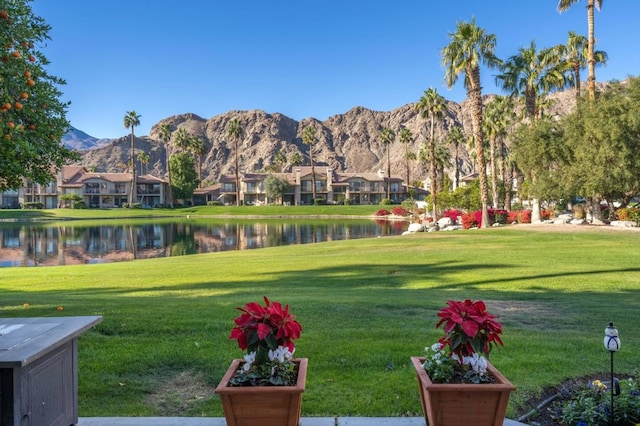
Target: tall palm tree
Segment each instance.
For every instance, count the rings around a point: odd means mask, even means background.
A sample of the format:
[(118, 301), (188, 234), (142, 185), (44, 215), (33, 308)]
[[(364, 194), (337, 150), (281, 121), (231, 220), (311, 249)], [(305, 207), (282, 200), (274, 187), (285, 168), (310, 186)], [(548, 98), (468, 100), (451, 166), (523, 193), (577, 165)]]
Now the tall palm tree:
[(172, 137), (171, 126), (167, 123), (162, 123), (159, 128), (159, 134), (160, 140), (164, 143), (165, 147), (166, 159), (167, 172), (168, 186), (168, 193), (167, 204), (169, 207), (173, 207), (173, 197), (172, 188), (171, 171), (170, 164), (169, 145), (171, 141)]
[(192, 135), (190, 142), (190, 149), (193, 153), (196, 158), (197, 162), (198, 173), (199, 187), (202, 187), (202, 157), (207, 151), (206, 146), (202, 138)]
[(476, 26), (474, 18), (470, 23), (462, 22), (457, 24), (457, 32), (449, 34), (451, 39), (450, 44), (443, 49), (443, 62), (446, 67), (445, 80), (449, 88), (455, 84), (460, 74), (464, 74), (464, 83), (470, 103), (471, 109), (473, 136), (475, 140), (477, 158), (479, 169), (480, 188), (482, 207), (482, 227), (490, 226), (488, 211), (488, 194), (486, 170), (483, 149), (482, 111), (483, 107), (480, 74), (480, 64), (482, 63), (491, 68), (499, 66), (501, 62), (495, 55), (496, 38), (494, 34), (486, 34), (484, 30)]
[[(150, 155), (143, 151), (138, 153), (137, 158), (140, 163), (141, 167), (141, 173), (143, 174), (148, 173), (148, 165), (150, 161)], [(146, 166), (146, 173), (145, 170), (145, 164)]]
[(463, 128), (459, 126), (456, 126), (451, 129), (447, 135), (447, 141), (454, 145), (454, 156), (455, 166), (454, 177), (455, 175), (454, 189), (458, 187), (460, 183), (460, 165), (459, 150), (460, 144), (464, 142), (466, 138)]
[(399, 138), (400, 142), (404, 145), (405, 149), (405, 156), (406, 174), (406, 178), (407, 192), (410, 184), (410, 153), (408, 149), (409, 144), (413, 142), (413, 134), (408, 128), (404, 127), (399, 131)]
[(173, 145), (177, 148), (181, 150), (187, 150), (190, 148), (192, 135), (184, 128), (178, 128), (173, 134)]
[(499, 204), (500, 187), (498, 182), (498, 178), (502, 178), (503, 174), (498, 172), (503, 170), (504, 164), (502, 156), (502, 146), (504, 139), (507, 135), (508, 128), (511, 123), (510, 119), (513, 109), (510, 98), (503, 96), (497, 96), (485, 106), (483, 125), (484, 131), (489, 140), (490, 145), (490, 170), (492, 194), (492, 207), (497, 208)]
[[(588, 65), (588, 38), (569, 30), (567, 44), (557, 46), (561, 55), (569, 68), (572, 77), (568, 79), (569, 84), (576, 88), (576, 100), (580, 98), (581, 94), (581, 84), (580, 71)], [(594, 51), (595, 65), (606, 64), (609, 58), (605, 51)]]
[[(594, 24), (594, 5), (600, 11), (602, 4), (602, 0), (587, 0), (588, 24), (588, 52), (587, 56), (588, 72), (588, 85), (589, 97), (592, 102), (595, 98), (595, 83), (596, 79), (595, 74), (595, 66), (596, 62), (594, 54), (595, 45)], [(563, 12), (569, 9), (574, 4), (580, 0), (559, 0), (557, 8), (558, 8), (559, 12)]]
[(316, 184), (314, 163), (313, 156), (313, 147), (317, 141), (315, 133), (315, 128), (309, 126), (304, 129), (302, 136), (303, 143), (309, 146), (309, 156), (312, 174), (312, 193), (313, 201), (315, 204), (316, 196)]
[(387, 199), (390, 200), (391, 175), (390, 158), (390, 144), (394, 141), (396, 136), (394, 131), (391, 128), (385, 127), (381, 130), (380, 137), (381, 143), (386, 146), (387, 166)]
[(435, 119), (441, 120), (444, 116), (446, 109), (446, 102), (444, 98), (438, 94), (436, 89), (430, 87), (419, 100), (415, 107), (420, 111), (423, 119), (430, 119), (429, 156), (429, 172), (431, 184), (432, 214), (435, 220), (437, 211), (436, 204), (436, 159), (435, 150), (436, 144), (434, 136), (435, 123)]
[(136, 193), (136, 184), (137, 186), (136, 177), (135, 157), (134, 136), (134, 127), (139, 126), (140, 124), (140, 119), (141, 115), (137, 114), (134, 110), (126, 112), (123, 121), (124, 127), (130, 129), (130, 145), (131, 153), (130, 151), (131, 173), (131, 190), (129, 194), (129, 206), (131, 207), (137, 198)]
[(235, 174), (236, 196), (236, 205), (240, 206), (240, 193), (239, 170), (239, 143), (242, 137), (243, 133), (243, 129), (238, 119), (233, 119), (228, 123), (227, 130), (227, 135), (234, 140), (235, 162)]
[(525, 99), (526, 116), (532, 121), (539, 115), (537, 110), (538, 98), (558, 89), (565, 87), (564, 65), (557, 49), (549, 48), (538, 51), (535, 42), (531, 41), (529, 47), (519, 49), (519, 53), (511, 57), (503, 64), (502, 73), (496, 76), (496, 83), (499, 85), (513, 97), (522, 95)]

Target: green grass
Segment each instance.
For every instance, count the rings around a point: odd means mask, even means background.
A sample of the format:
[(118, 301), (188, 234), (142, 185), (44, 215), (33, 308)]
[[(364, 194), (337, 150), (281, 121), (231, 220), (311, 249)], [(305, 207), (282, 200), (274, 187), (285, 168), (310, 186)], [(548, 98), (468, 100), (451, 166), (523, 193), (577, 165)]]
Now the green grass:
[[(388, 416), (421, 415), (416, 378), (409, 359), (439, 338), (436, 313), (449, 299), (482, 299), (503, 322), (505, 347), (495, 350), (490, 360), (519, 388), (510, 401), (509, 415), (513, 417), (518, 405), (548, 385), (560, 383), (564, 378), (609, 371), (609, 354), (603, 348), (604, 327), (612, 320), (619, 329), (623, 348), (616, 354), (616, 371), (633, 372), (640, 364), (638, 310), (640, 303), (640, 233), (596, 230), (575, 233), (526, 231), (515, 227), (482, 230), (416, 234), (408, 236), (332, 242), (107, 264), (33, 268), (8, 268), (0, 270), (1, 315), (5, 317), (77, 315), (103, 315), (105, 321), (79, 338), (79, 399), (81, 416), (152, 416), (157, 415), (222, 416), (221, 400), (211, 392), (231, 361), (242, 353), (228, 337), (237, 308), (250, 301), (261, 301), (263, 295), (289, 305), (304, 329), (295, 355), (310, 358), (302, 416)], [(158, 402), (171, 400), (176, 409), (167, 412)], [(185, 375), (193, 379), (185, 384), (175, 379)]]
[(380, 209), (385, 207), (388, 211), (394, 206), (362, 205), (352, 205), (346, 206), (332, 205), (310, 206), (285, 206), (272, 205), (268, 206), (200, 206), (170, 209), (166, 208), (160, 209), (125, 209), (121, 208), (107, 209), (55, 209), (33, 210), (0, 210), (0, 220), (52, 220), (57, 219), (136, 218), (158, 217), (211, 216), (244, 216), (248, 217), (265, 216), (297, 216), (306, 217), (313, 216), (317, 217), (332, 216), (372, 216)]

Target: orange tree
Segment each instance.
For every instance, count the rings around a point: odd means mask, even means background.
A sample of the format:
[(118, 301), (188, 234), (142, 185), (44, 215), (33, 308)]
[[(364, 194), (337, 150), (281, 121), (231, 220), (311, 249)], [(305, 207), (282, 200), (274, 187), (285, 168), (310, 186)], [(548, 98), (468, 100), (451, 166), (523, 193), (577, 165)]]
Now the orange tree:
[(48, 74), (44, 67), (49, 63), (46, 58), (37, 48), (47, 40), (50, 28), (43, 19), (34, 15), (29, 5), (31, 0), (0, 0), (0, 190), (14, 189), (21, 185), (23, 177), (39, 183), (45, 183), (51, 180), (53, 168), (59, 168), (70, 160), (77, 158), (74, 152), (61, 145), (61, 138), (70, 126), (65, 116), (68, 104), (59, 100), (61, 93), (57, 86), (65, 84), (64, 80)]

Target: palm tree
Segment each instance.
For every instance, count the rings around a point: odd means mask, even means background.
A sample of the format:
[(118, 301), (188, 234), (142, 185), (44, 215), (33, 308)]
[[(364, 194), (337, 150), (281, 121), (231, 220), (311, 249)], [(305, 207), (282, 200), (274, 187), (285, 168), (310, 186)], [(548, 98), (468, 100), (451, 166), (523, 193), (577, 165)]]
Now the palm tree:
[(391, 143), (395, 140), (395, 132), (391, 129), (385, 126), (381, 131), (380, 136), (381, 144), (386, 145), (387, 167), (387, 199), (389, 200), (391, 199), (390, 194), (391, 173), (390, 162), (390, 147)]
[(464, 73), (464, 85), (467, 90), (467, 95), (470, 101), (471, 109), (473, 136), (475, 140), (477, 159), (479, 168), (480, 190), (482, 206), (482, 227), (490, 226), (488, 211), (488, 194), (486, 170), (483, 149), (482, 110), (482, 95), (480, 75), (480, 64), (482, 63), (491, 68), (499, 66), (501, 62), (495, 55), (496, 37), (492, 34), (486, 34), (484, 30), (475, 25), (475, 18), (470, 23), (462, 22), (457, 24), (457, 33), (450, 33), (451, 43), (443, 49), (443, 62), (446, 68), (445, 79), (449, 88), (455, 84), (460, 74)]
[(460, 144), (464, 142), (466, 138), (463, 128), (459, 126), (456, 126), (451, 129), (447, 135), (447, 141), (454, 145), (454, 154), (455, 168), (454, 177), (455, 175), (454, 189), (458, 187), (460, 183), (460, 169), (459, 148)]
[(242, 138), (243, 130), (241, 125), (238, 119), (234, 119), (229, 122), (227, 129), (227, 135), (234, 140), (235, 160), (235, 174), (236, 196), (236, 205), (240, 206), (240, 193), (239, 170), (239, 162), (238, 158), (239, 150), (239, 142)]
[(484, 131), (488, 138), (490, 143), (490, 168), (492, 195), (492, 206), (497, 209), (499, 201), (500, 188), (498, 184), (498, 177), (504, 175), (498, 172), (498, 167), (502, 172), (504, 165), (504, 161), (502, 155), (502, 146), (504, 139), (507, 135), (507, 130), (511, 123), (510, 117), (510, 113), (513, 114), (513, 109), (510, 98), (503, 96), (497, 96), (485, 106), (484, 119), (483, 123)]
[(565, 86), (564, 65), (557, 49), (549, 48), (538, 51), (534, 41), (531, 41), (530, 46), (526, 48), (520, 48), (518, 54), (510, 57), (504, 64), (502, 68), (502, 74), (496, 76), (496, 82), (513, 97), (523, 95), (525, 99), (526, 116), (532, 121), (538, 116), (537, 102), (538, 98)]
[(309, 156), (312, 174), (312, 193), (313, 201), (315, 204), (316, 196), (316, 185), (314, 164), (313, 155), (313, 147), (317, 141), (315, 134), (315, 130), (312, 126), (307, 126), (304, 131), (302, 135), (303, 143), (309, 146)]
[[(588, 65), (588, 38), (569, 30), (567, 44), (557, 46), (559, 52), (570, 69), (571, 77), (567, 81), (576, 88), (576, 100), (580, 98), (581, 94), (581, 85), (580, 70), (584, 68)], [(601, 64), (606, 65), (608, 58), (606, 51), (594, 51), (595, 65)]]
[(405, 146), (405, 151), (406, 173), (406, 178), (407, 192), (410, 184), (410, 164), (409, 162), (411, 158), (408, 148), (409, 144), (413, 142), (413, 134), (408, 128), (404, 127), (399, 131), (399, 139), (401, 143)]
[(281, 150), (275, 154), (274, 160), (277, 167), (278, 172), (282, 172), (287, 162), (287, 158), (285, 152)]
[(173, 143), (175, 147), (181, 150), (188, 150), (191, 144), (191, 140), (192, 136), (185, 128), (179, 128), (174, 132), (173, 137)]
[[(595, 83), (596, 79), (595, 74), (595, 65), (596, 63), (594, 51), (595, 47), (594, 24), (594, 6), (600, 10), (602, 5), (602, 0), (587, 0), (588, 24), (588, 52), (587, 56), (588, 72), (588, 85), (589, 97), (592, 102), (595, 98)], [(557, 8), (558, 8), (559, 12), (563, 12), (569, 9), (574, 4), (580, 0), (559, 0)]]
[(444, 116), (446, 109), (446, 102), (444, 98), (438, 94), (436, 89), (429, 88), (420, 99), (415, 108), (421, 111), (421, 117), (425, 119), (430, 119), (429, 156), (429, 172), (431, 184), (432, 214), (435, 221), (437, 211), (436, 206), (436, 163), (434, 129), (435, 119), (441, 120)]
[[(141, 165), (141, 173), (143, 174), (148, 173), (148, 165), (150, 161), (150, 155), (145, 152), (139, 152), (137, 156), (137, 158)], [(145, 170), (145, 164), (146, 166), (146, 173)]]
[(171, 126), (167, 123), (162, 123), (159, 128), (159, 136), (161, 140), (165, 145), (166, 161), (167, 170), (168, 186), (168, 194), (167, 203), (169, 207), (173, 207), (172, 181), (171, 180), (170, 155), (169, 157), (169, 145), (172, 138)]
[(448, 147), (443, 144), (437, 143), (434, 152), (435, 156), (436, 170), (436, 190), (440, 192), (444, 191), (445, 189), (444, 185), (445, 169), (451, 167), (451, 152)]
[(137, 198), (136, 193), (136, 172), (135, 161), (134, 132), (134, 127), (140, 125), (140, 119), (141, 115), (137, 114), (134, 109), (133, 111), (128, 111), (124, 117), (123, 121), (124, 127), (130, 129), (131, 153), (130, 151), (131, 173), (131, 190), (129, 196), (129, 206), (131, 207)]
[(190, 142), (190, 149), (193, 153), (197, 161), (198, 173), (199, 187), (202, 187), (202, 157), (207, 151), (206, 146), (202, 138), (197, 137), (192, 135)]

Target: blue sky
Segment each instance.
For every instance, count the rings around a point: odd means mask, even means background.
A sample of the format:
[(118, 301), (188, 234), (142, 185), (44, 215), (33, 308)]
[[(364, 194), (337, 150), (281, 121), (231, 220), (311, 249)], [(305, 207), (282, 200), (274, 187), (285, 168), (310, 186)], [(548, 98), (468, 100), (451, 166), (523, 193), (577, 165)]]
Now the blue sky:
[[(450, 91), (443, 82), (442, 48), (449, 43), (449, 34), (456, 31), (456, 23), (476, 18), (476, 24), (497, 37), (497, 55), (504, 60), (534, 40), (539, 49), (567, 42), (568, 30), (587, 35), (586, 0), (579, 0), (567, 13), (557, 13), (557, 0), (454, 0), (439, 2), (428, 0), (325, 0), (321, 1), (301, 0), (185, 0), (181, 2), (165, 0), (32, 0), (32, 10), (52, 27), (48, 43), (41, 49), (50, 62), (48, 72), (66, 80), (62, 100), (71, 102), (67, 117), (73, 126), (97, 138), (115, 138), (129, 134), (122, 121), (127, 111), (135, 110), (142, 118), (135, 135), (147, 135), (154, 124), (175, 114), (194, 113), (206, 119), (229, 111), (261, 109), (269, 113), (279, 112), (297, 120), (313, 116), (321, 120), (359, 106), (385, 112), (418, 100), (430, 86), (448, 99), (458, 102), (466, 98), (461, 79)], [(598, 82), (640, 75), (640, 1), (634, 0), (604, 1), (602, 9), (595, 14), (597, 49), (608, 52), (609, 65), (595, 69)], [(483, 70), (483, 93), (501, 93), (494, 83), (495, 70)]]

